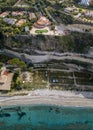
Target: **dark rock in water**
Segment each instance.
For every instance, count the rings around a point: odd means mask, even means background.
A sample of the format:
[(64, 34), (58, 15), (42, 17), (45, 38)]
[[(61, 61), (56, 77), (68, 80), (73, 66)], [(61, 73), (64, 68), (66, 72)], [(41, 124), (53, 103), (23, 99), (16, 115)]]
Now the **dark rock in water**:
[(59, 108), (56, 108), (55, 112), (57, 113), (61, 113), (60, 112)]
[(49, 111), (50, 113), (53, 109), (54, 108), (50, 107)]
[(19, 120), (25, 115), (27, 114), (24, 112), (18, 112)]
[(21, 110), (20, 106), (16, 107), (6, 108), (4, 108), (0, 111), (21, 111)]
[(12, 116), (8, 113), (1, 113), (0, 115), (1, 119), (3, 117), (8, 117)]
[(6, 117), (10, 117), (11, 115), (8, 113), (4, 113), (5, 118)]
[(17, 111), (21, 111), (21, 107), (19, 105), (17, 108)]
[(93, 123), (93, 121), (88, 121), (87, 119), (84, 123), (86, 124)]
[(22, 112), (20, 105), (17, 109), (17, 113), (19, 117), (19, 120), (25, 115), (27, 114), (24, 112)]
[(2, 114), (0, 114), (1, 119), (3, 117), (5, 116)]

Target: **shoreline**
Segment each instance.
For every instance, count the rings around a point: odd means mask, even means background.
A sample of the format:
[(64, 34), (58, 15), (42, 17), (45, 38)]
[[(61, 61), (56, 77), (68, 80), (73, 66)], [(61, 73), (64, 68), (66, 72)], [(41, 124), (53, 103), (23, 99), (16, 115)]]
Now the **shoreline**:
[[(78, 94), (74, 93), (76, 92), (67, 91), (51, 90), (34, 90), (36, 91), (32, 91), (26, 96), (21, 96), (5, 97), (0, 97), (0, 106), (4, 106), (2, 107), (8, 106), (23, 105), (37, 105), (41, 104), (52, 105), (71, 107), (92, 107), (93, 109), (93, 92), (89, 92), (92, 93), (88, 95), (90, 95), (90, 99), (89, 97), (86, 97), (82, 94), (82, 91), (81, 94), (76, 93)], [(87, 95), (85, 96), (87, 96), (88, 92), (83, 93)]]

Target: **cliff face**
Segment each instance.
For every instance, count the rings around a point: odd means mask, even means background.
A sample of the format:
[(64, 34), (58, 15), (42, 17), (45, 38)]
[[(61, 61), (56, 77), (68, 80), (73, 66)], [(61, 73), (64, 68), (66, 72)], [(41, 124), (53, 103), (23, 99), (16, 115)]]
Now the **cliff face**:
[(16, 48), (18, 50), (22, 51), (26, 51), (30, 52), (30, 50), (34, 50), (35, 49), (43, 51), (47, 51), (64, 52), (71, 52), (82, 53), (86, 53), (91, 45), (92, 47), (93, 45), (93, 35), (89, 34), (75, 33), (71, 33), (71, 34), (64, 36), (47, 36), (43, 35), (31, 36), (17, 36), (5, 37), (4, 41), (4, 45), (7, 47), (12, 48), (10, 49)]

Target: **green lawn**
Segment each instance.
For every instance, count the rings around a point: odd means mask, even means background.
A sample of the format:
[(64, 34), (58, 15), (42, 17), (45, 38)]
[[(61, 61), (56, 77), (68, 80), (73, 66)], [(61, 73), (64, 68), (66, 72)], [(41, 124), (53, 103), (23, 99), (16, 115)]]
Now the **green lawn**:
[(47, 33), (49, 31), (46, 29), (42, 29), (44, 30), (36, 30), (35, 33), (39, 34), (43, 33)]

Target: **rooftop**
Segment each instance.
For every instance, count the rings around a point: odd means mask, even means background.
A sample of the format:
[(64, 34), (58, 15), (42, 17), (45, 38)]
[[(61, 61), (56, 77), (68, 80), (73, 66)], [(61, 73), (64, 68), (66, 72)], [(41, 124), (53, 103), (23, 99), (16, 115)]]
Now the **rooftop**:
[(34, 23), (34, 26), (37, 28), (43, 28), (50, 25), (51, 23), (45, 16), (41, 16), (37, 21), (37, 22)]
[(13, 14), (11, 15), (15, 16), (19, 16), (20, 15), (21, 16), (25, 13), (21, 12), (15, 11), (11, 13)]
[(26, 19), (20, 19), (16, 24), (16, 26), (20, 26), (25, 23), (26, 23)]
[(6, 17), (9, 13), (10, 12), (4, 12), (0, 14), (0, 18), (2, 18)]
[(1, 72), (0, 79), (0, 90), (10, 90), (11, 86), (11, 82), (13, 77), (13, 73), (9, 73), (9, 72), (5, 70)]
[(8, 23), (9, 24), (14, 25), (12, 24), (16, 24), (14, 23), (18, 20), (17, 19), (11, 18), (4, 18), (3, 21)]
[(36, 18), (35, 13), (29, 13), (29, 18), (30, 20), (34, 18)]

